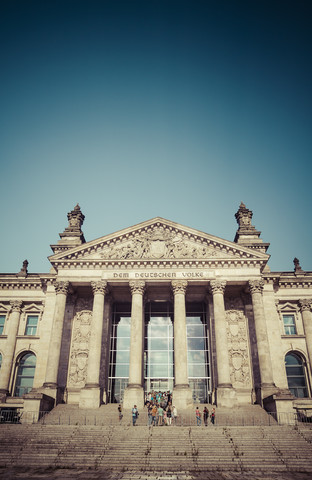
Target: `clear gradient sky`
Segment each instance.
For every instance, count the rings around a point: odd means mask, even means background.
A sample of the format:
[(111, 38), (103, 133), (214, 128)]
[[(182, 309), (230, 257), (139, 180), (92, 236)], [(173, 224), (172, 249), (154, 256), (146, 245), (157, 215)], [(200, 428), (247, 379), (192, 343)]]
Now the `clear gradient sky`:
[(49, 272), (50, 244), (56, 243), (67, 224), (67, 214), (78, 202), (86, 217), (83, 227), (85, 238), (89, 241), (156, 216), (160, 216), (228, 240), (233, 240), (237, 227), (234, 215), (242, 200), (253, 212), (253, 222), (264, 241), (271, 243), (269, 264), (272, 271), (293, 271), (293, 257), (298, 257), (303, 270), (312, 270), (311, 239), (311, 171), (312, 1), (238, 0), (148, 0), (142, 1), (96, 0), (2, 0), (0, 6), (0, 85), (1, 234), (0, 245), (0, 272), (18, 273), (25, 258), (29, 260), (29, 273)]

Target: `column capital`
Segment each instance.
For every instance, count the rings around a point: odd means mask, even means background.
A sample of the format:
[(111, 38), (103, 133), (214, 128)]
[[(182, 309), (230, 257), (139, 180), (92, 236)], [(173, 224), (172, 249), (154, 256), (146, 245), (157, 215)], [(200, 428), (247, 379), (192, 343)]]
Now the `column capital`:
[(298, 302), (301, 313), (303, 311), (310, 311), (312, 306), (312, 300), (310, 299), (300, 299)]
[(260, 280), (249, 280), (249, 282), (248, 283), (251, 294), (258, 293), (262, 293), (264, 286), (264, 282), (261, 278)]
[(188, 283), (187, 280), (173, 280), (171, 283), (172, 288), (174, 295), (179, 294), (185, 294)]
[(63, 294), (67, 295), (68, 294), (69, 286), (69, 281), (55, 281), (54, 283), (54, 287), (57, 295), (59, 294)]
[(214, 280), (210, 281), (209, 289), (213, 295), (219, 293), (224, 294), (225, 289), (226, 285), (226, 281), (224, 280)]
[(92, 280), (91, 285), (93, 292), (94, 296), (96, 294), (100, 294), (105, 295), (107, 292), (108, 291), (107, 286), (107, 281), (105, 280), (102, 280), (98, 281), (93, 281)]
[(11, 312), (16, 312), (21, 313), (21, 309), (22, 309), (23, 302), (19, 300), (12, 300), (14, 301), (10, 301), (11, 308)]
[(132, 280), (134, 281), (130, 281), (129, 284), (131, 291), (132, 295), (136, 293), (143, 295), (145, 290), (145, 281), (141, 280)]

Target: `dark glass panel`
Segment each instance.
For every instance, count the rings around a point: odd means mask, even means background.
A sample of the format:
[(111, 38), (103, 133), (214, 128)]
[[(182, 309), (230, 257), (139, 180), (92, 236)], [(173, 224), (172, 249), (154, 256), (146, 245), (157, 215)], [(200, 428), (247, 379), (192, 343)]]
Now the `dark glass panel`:
[(206, 375), (206, 373), (205, 364), (189, 364), (188, 367), (188, 373), (189, 377), (205, 377)]
[(130, 351), (127, 351), (121, 350), (116, 352), (116, 363), (129, 363), (130, 357)]
[(169, 376), (168, 373), (168, 365), (161, 365), (151, 364), (149, 367), (150, 377), (162, 377), (166, 378)]
[(302, 363), (300, 359), (297, 355), (293, 354), (287, 354), (286, 357), (285, 362), (287, 366), (290, 365), (301, 365)]
[(188, 338), (187, 341), (188, 346), (188, 350), (204, 350), (205, 348), (205, 339), (203, 338)]
[(186, 319), (186, 323), (188, 326), (191, 325), (202, 325), (202, 322), (201, 317), (197, 316), (192, 316), (194, 317), (187, 316)]
[(299, 386), (301, 387), (305, 387), (305, 379), (304, 377), (300, 377), (296, 376), (298, 377), (288, 377), (288, 385), (291, 387)]
[(187, 333), (188, 337), (204, 337), (204, 328), (202, 324), (198, 325), (188, 325), (187, 328)]
[(115, 372), (115, 376), (118, 377), (128, 377), (129, 375), (129, 364), (116, 364)]
[(191, 363), (201, 363), (205, 364), (206, 358), (205, 351), (190, 351), (189, 349), (188, 354), (188, 362)]
[(130, 350), (130, 339), (128, 338), (123, 338), (125, 337), (119, 338), (118, 336), (117, 341), (117, 350)]

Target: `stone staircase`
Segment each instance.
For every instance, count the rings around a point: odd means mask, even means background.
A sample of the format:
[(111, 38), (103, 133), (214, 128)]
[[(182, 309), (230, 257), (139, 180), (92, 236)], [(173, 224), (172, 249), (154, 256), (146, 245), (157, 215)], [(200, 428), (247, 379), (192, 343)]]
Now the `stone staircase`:
[[(41, 423), (55, 425), (90, 425), (99, 426), (120, 424), (117, 409), (118, 404), (108, 404), (92, 410), (82, 409), (74, 405), (60, 404), (49, 413), (42, 417)], [(227, 408), (217, 407), (215, 424), (219, 426), (267, 426), (276, 424), (276, 420), (258, 405), (245, 405), (247, 406), (237, 407), (231, 409)], [(196, 426), (195, 407), (191, 410), (178, 411), (177, 426)], [(138, 413), (140, 413), (137, 422), (137, 426), (148, 426), (147, 409), (145, 408)], [(132, 423), (131, 416), (131, 410), (124, 410), (121, 425), (128, 426)], [(29, 418), (22, 418), (22, 423), (31, 423), (31, 413)], [(212, 410), (212, 405), (207, 405), (209, 412)], [(200, 405), (200, 410), (203, 411), (204, 405)]]
[(55, 425), (38, 423), (29, 425), (23, 424), (0, 424), (0, 443), (1, 449), (0, 468), (16, 467), (31, 468), (76, 468), (121, 471), (189, 471), (231, 471), (242, 472), (247, 471), (284, 472), (312, 472), (312, 425), (292, 426), (214, 426), (204, 427), (188, 426), (156, 427), (120, 425)]

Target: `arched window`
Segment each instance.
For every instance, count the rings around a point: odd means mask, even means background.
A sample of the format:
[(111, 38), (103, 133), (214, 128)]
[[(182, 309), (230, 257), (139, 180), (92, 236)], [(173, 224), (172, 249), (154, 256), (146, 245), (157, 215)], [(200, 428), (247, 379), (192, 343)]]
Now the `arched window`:
[(286, 371), (289, 389), (294, 396), (298, 398), (308, 397), (308, 390), (306, 381), (305, 368), (302, 358), (296, 353), (292, 352), (287, 354), (285, 358)]
[(36, 364), (36, 357), (32, 352), (28, 352), (21, 356), (17, 364), (17, 370), (16, 379), (15, 383), (14, 396), (20, 397), (27, 393), (32, 389), (35, 372)]

